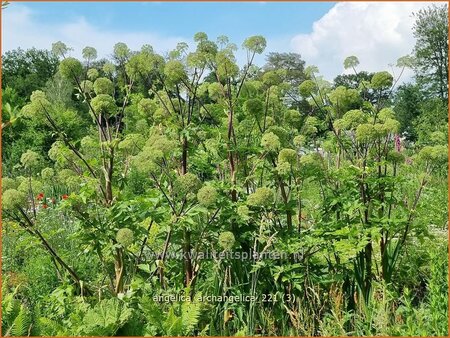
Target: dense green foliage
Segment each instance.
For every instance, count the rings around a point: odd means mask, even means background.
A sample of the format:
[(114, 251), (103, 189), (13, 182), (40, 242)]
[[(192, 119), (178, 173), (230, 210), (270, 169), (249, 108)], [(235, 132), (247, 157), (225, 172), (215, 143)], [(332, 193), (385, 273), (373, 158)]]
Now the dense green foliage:
[[(263, 53), (267, 44), (262, 36), (249, 37), (242, 45), (248, 56), (246, 64), (240, 68), (235, 59), (236, 45), (223, 36), (212, 42), (205, 33), (196, 33), (194, 49), (182, 42), (166, 56), (157, 54), (147, 45), (133, 52), (123, 43), (116, 43), (112, 60), (97, 62), (95, 48), (85, 47), (82, 61), (68, 56), (69, 48), (61, 42), (53, 44), (53, 53), (59, 57), (59, 66), (49, 81), (29, 93), (29, 100), (14, 112), (5, 97), (16, 90), (7, 81), (4, 88), (3, 125), (2, 234), (3, 248), (2, 331), (4, 335), (131, 335), (448, 335), (447, 212), (447, 104), (419, 84), (406, 84), (394, 90), (397, 79), (387, 72), (369, 73), (358, 70), (358, 59), (352, 55), (343, 64), (355, 74), (338, 77), (333, 84), (323, 80), (315, 66), (305, 67), (298, 54), (269, 54), (268, 64), (260, 69), (253, 65), (254, 55)], [(407, 67), (403, 57), (398, 66)]]

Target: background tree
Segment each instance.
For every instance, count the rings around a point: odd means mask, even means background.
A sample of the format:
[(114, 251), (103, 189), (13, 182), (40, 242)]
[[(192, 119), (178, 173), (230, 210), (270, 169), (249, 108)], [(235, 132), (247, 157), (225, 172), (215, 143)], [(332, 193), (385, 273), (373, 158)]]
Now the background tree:
[(300, 54), (294, 53), (287, 53), (269, 52), (266, 57), (266, 62), (263, 68), (264, 71), (275, 70), (285, 70), (284, 81), (292, 85), (292, 87), (298, 87), (298, 85), (308, 78), (304, 72), (305, 66), (305, 61), (302, 59)]
[(59, 62), (58, 58), (50, 52), (46, 50), (39, 50), (35, 48), (24, 50), (19, 48), (12, 51), (7, 51), (2, 57), (2, 88), (12, 87), (18, 96), (18, 101), (10, 104), (22, 106), (25, 102), (25, 98), (30, 96), (33, 91), (44, 87), (46, 83), (56, 72)]
[(398, 89), (395, 94), (394, 104), (397, 118), (400, 123), (400, 131), (410, 140), (416, 140), (417, 136), (416, 131), (414, 127), (414, 120), (423, 113), (421, 106), (424, 100), (424, 96), (422, 91), (420, 89), (419, 85), (415, 84), (402, 84)]
[(443, 101), (447, 101), (448, 93), (448, 4), (441, 5), (432, 5), (415, 13), (414, 16), (416, 20), (413, 27), (413, 31), (416, 42), (414, 52), (416, 66), (415, 71), (418, 84), (429, 94), (437, 94)]
[(269, 52), (266, 58), (266, 62), (262, 69), (264, 73), (268, 71), (280, 70), (284, 70), (283, 79), (284, 82), (290, 85), (290, 89), (286, 91), (286, 97), (287, 103), (301, 110), (305, 110), (307, 106), (301, 101), (301, 97), (298, 95), (297, 88), (304, 80), (308, 79), (308, 77), (305, 73), (305, 61), (302, 59), (300, 54), (294, 53), (287, 53)]

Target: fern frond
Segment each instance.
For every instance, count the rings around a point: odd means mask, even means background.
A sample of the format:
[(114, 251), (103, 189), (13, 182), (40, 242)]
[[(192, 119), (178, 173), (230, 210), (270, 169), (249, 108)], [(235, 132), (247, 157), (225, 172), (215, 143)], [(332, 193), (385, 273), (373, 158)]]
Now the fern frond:
[(201, 307), (201, 303), (197, 301), (193, 301), (195, 302), (184, 302), (181, 307), (181, 315), (183, 327), (183, 335), (187, 335), (192, 332), (192, 331), (197, 325), (199, 320)]
[(30, 310), (24, 305), (21, 305), (19, 312), (15, 319), (11, 328), (11, 334), (14, 336), (28, 336), (29, 334), (29, 330), (32, 322), (32, 318)]
[(83, 320), (84, 326), (80, 329), (80, 333), (84, 335), (97, 336), (111, 336), (115, 334), (119, 328), (125, 324), (131, 316), (131, 310), (123, 305), (125, 304), (116, 298), (112, 298), (103, 300), (92, 308), (88, 310)]
[(59, 332), (61, 330), (61, 326), (56, 322), (48, 318), (42, 317), (40, 317), (37, 322), (38, 330), (39, 335), (44, 336), (55, 336), (60, 335)]
[(4, 285), (3, 285), (1, 290), (6, 290), (6, 293), (3, 293), (2, 302), (2, 331), (5, 332), (5, 335), (10, 335), (14, 327), (14, 321), (19, 314), (21, 310), (21, 306), (20, 302), (16, 298), (20, 285), (15, 288), (12, 292), (9, 292), (8, 288), (3, 289)]
[(159, 305), (154, 302), (152, 298), (146, 297), (142, 297), (141, 301), (139, 305), (140, 309), (141, 309), (149, 325), (155, 327), (162, 331), (163, 329), (162, 325), (165, 319), (162, 311)]
[(183, 334), (183, 327), (182, 318), (177, 316), (175, 313), (174, 308), (170, 308), (170, 309), (166, 319), (164, 322), (163, 326), (164, 330), (164, 334), (170, 336), (179, 336)]
[(2, 326), (11, 326), (14, 319), (16, 317), (20, 310), (20, 305), (19, 301), (14, 298), (14, 294), (8, 294), (3, 296), (2, 305)]

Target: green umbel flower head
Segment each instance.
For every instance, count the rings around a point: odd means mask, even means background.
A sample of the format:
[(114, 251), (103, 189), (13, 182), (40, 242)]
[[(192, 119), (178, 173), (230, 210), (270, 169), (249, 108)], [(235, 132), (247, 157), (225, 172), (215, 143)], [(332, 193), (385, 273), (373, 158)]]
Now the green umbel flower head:
[(235, 242), (235, 238), (232, 232), (227, 231), (220, 233), (220, 234), (218, 238), (218, 243), (220, 247), (227, 251), (231, 250)]
[(297, 157), (297, 153), (295, 150), (286, 148), (280, 151), (278, 157), (278, 162), (283, 163), (281, 162), (286, 162), (293, 165), (294, 164), (296, 163)]
[(186, 72), (183, 65), (180, 61), (174, 60), (170, 60), (172, 61), (167, 62), (164, 69), (164, 75), (166, 76), (166, 80), (169, 85), (173, 85), (180, 84), (185, 81), (187, 77)]
[(346, 111), (359, 105), (362, 100), (358, 90), (350, 88), (347, 88), (343, 86), (339, 86), (333, 90), (329, 95), (330, 102), (335, 106), (339, 107), (339, 111)]
[(60, 41), (58, 41), (52, 44), (52, 53), (56, 55), (57, 56), (63, 56), (72, 48), (66, 47), (68, 46), (64, 43)]
[(103, 94), (112, 95), (114, 91), (114, 86), (112, 82), (112, 81), (107, 78), (102, 77), (97, 79), (96, 79), (94, 83), (94, 90), (97, 95)]
[(142, 148), (145, 142), (144, 137), (140, 134), (136, 134), (132, 133), (134, 134), (128, 134), (118, 145), (119, 150), (123, 151), (123, 152), (131, 154), (136, 155), (138, 151)]
[(97, 50), (93, 47), (88, 46), (84, 48), (83, 47), (82, 54), (83, 58), (89, 61), (95, 60), (97, 57)]
[(294, 109), (289, 109), (284, 115), (284, 117), (285, 121), (295, 127), (299, 127), (299, 125), (301, 121), (301, 113)]
[(373, 141), (379, 137), (379, 134), (377, 130), (373, 124), (369, 123), (363, 123), (356, 128), (356, 140), (360, 142), (367, 143)]
[(250, 211), (248, 207), (244, 205), (242, 205), (237, 208), (237, 212), (238, 216), (244, 220), (248, 220), (249, 218)]
[(88, 79), (92, 80), (90, 81), (94, 81), (99, 77), (99, 73), (97, 69), (93, 68), (92, 68), (87, 71), (87, 75)]
[(44, 168), (41, 172), (41, 178), (45, 181), (49, 182), (52, 181), (55, 175), (55, 171), (51, 168), (47, 167), (48, 168)]
[(300, 147), (304, 146), (305, 145), (306, 137), (303, 135), (298, 135), (296, 136), (295, 136), (293, 141), (295, 146)]
[(247, 199), (247, 204), (251, 206), (260, 207), (266, 207), (270, 205), (274, 202), (274, 194), (272, 190), (268, 188), (264, 187), (260, 188), (257, 188), (255, 192), (249, 195)]
[(448, 155), (448, 147), (445, 145), (437, 145), (435, 146), (426, 146), (419, 151), (418, 158), (419, 160), (432, 163), (443, 163), (447, 161)]
[(40, 90), (35, 90), (37, 91), (33, 91), (30, 97), (30, 101), (35, 104), (39, 104), (48, 105), (49, 103), (46, 96), (44, 92)]
[(257, 35), (248, 38), (244, 41), (242, 45), (243, 47), (244, 48), (256, 53), (257, 54), (262, 54), (265, 49), (267, 44), (266, 40), (263, 36)]
[(22, 107), (21, 114), (26, 117), (37, 118), (43, 117), (43, 113), (51, 110), (51, 105), (46, 96), (44, 92), (40, 90), (37, 90), (32, 92), (30, 96), (30, 103)]
[(261, 145), (266, 151), (270, 151), (273, 152), (280, 148), (280, 142), (279, 137), (272, 132), (266, 132), (262, 137), (261, 141)]
[(119, 244), (126, 248), (133, 244), (134, 239), (134, 235), (132, 230), (128, 228), (122, 228), (120, 229), (119, 229), (116, 235), (116, 239)]
[(276, 168), (276, 169), (280, 175), (288, 175), (291, 173), (291, 169), (292, 165), (287, 162), (279, 162)]
[(262, 101), (256, 98), (254, 98), (247, 100), (244, 104), (244, 108), (246, 112), (250, 115), (255, 117), (259, 117), (263, 114), (264, 110), (264, 106)]
[(382, 125), (382, 134), (385, 135), (389, 134), (396, 133), (399, 131), (400, 127), (400, 123), (396, 120), (391, 118), (387, 118)]
[(2, 208), (5, 210), (13, 210), (18, 207), (22, 207), (26, 206), (27, 200), (25, 193), (19, 191), (14, 189), (9, 189), (5, 191), (4, 191), (2, 195)]
[(378, 72), (374, 74), (371, 80), (371, 86), (375, 89), (387, 89), (391, 87), (393, 83), (393, 77), (390, 73), (386, 71), (381, 71), (383, 72)]
[(266, 119), (266, 127), (271, 127), (275, 125), (275, 121), (273, 117), (269, 116), (267, 116)]
[(176, 181), (176, 189), (178, 193), (179, 196), (184, 196), (188, 194), (189, 193), (196, 193), (199, 189), (201, 185), (201, 181), (199, 179), (195, 174), (191, 173), (186, 173), (186, 174), (178, 177)]
[(380, 110), (377, 116), (380, 121), (384, 122), (389, 119), (395, 119), (395, 112), (390, 108), (384, 108)]
[(81, 75), (83, 71), (83, 67), (80, 61), (72, 57), (68, 57), (61, 61), (59, 66), (59, 70), (62, 76), (69, 79), (79, 78)]
[(93, 98), (91, 102), (92, 107), (93, 109), (97, 114), (102, 113), (109, 113), (111, 114), (117, 111), (117, 107), (114, 100), (110, 95), (104, 94), (99, 94), (99, 95)]
[(39, 156), (36, 152), (29, 150), (26, 151), (26, 152), (21, 155), (21, 160), (20, 158), (21, 163), (25, 168), (30, 169), (37, 166), (39, 163)]
[(313, 152), (315, 153), (312, 153), (301, 156), (300, 161), (300, 165), (301, 171), (305, 178), (306, 177), (315, 177), (319, 176), (323, 174), (323, 160), (321, 156), (317, 153)]
[[(18, 191), (27, 195), (28, 196), (30, 192), (30, 181), (28, 177), (27, 179), (21, 180), (20, 183), (17, 188)], [(40, 181), (32, 177), (31, 182), (31, 188), (33, 192), (39, 192), (43, 191), (44, 187), (43, 183)]]
[(88, 80), (85, 80), (81, 81), (80, 85), (82, 92), (88, 94), (93, 92), (94, 86), (92, 82), (93, 81)]
[(202, 206), (209, 207), (215, 204), (217, 200), (217, 192), (215, 188), (211, 186), (204, 186), (198, 191), (197, 196), (198, 201)]
[(388, 160), (394, 163), (402, 163), (405, 161), (405, 157), (401, 152), (394, 150), (393, 150), (389, 152), (387, 156)]
[(114, 56), (116, 59), (123, 60), (127, 58), (131, 52), (127, 45), (126, 44), (122, 42), (119, 42), (115, 44), (113, 49), (114, 53)]
[(300, 94), (304, 97), (308, 97), (316, 91), (316, 84), (311, 80), (304, 80), (299, 86), (299, 90)]
[(343, 64), (345, 69), (351, 68), (355, 68), (359, 63), (359, 61), (357, 57), (355, 56), (350, 56), (345, 59)]
[(281, 145), (288, 143), (290, 143), (289, 142), (291, 138), (289, 132), (284, 128), (278, 125), (273, 125), (267, 129), (266, 133), (272, 132), (273, 133), (278, 137)]
[(8, 177), (3, 177), (1, 183), (2, 187), (2, 191), (5, 191), (11, 189), (17, 189), (17, 188), (19, 184), (15, 179)]
[(355, 109), (356, 110), (351, 110), (345, 113), (342, 118), (335, 121), (334, 125), (336, 129), (350, 130), (355, 128), (359, 125), (363, 123), (367, 122), (367, 117), (361, 110)]
[(114, 73), (116, 69), (115, 65), (110, 62), (106, 62), (103, 66), (102, 70), (103, 70), (104, 73), (110, 76)]
[(266, 86), (270, 87), (271, 86), (275, 86), (281, 84), (283, 80), (282, 75), (280, 71), (267, 71), (263, 76), (263, 82)]

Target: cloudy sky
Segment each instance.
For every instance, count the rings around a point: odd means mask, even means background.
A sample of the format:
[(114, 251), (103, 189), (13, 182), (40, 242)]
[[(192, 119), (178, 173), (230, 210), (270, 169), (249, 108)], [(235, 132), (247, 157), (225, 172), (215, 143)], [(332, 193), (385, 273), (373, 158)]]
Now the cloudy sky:
[[(137, 50), (144, 44), (151, 44), (157, 52), (168, 52), (181, 40), (192, 44), (192, 36), (199, 31), (205, 31), (212, 40), (220, 35), (226, 35), (239, 46), (247, 36), (259, 34), (264, 35), (268, 42), (267, 51), (298, 52), (308, 64), (317, 65), (325, 78), (331, 80), (343, 71), (342, 61), (349, 55), (356, 55), (360, 61), (360, 68), (369, 71), (392, 70), (389, 65), (394, 64), (399, 57), (411, 53), (415, 41), (411, 31), (414, 20), (412, 14), (431, 2), (247, 2), (240, 3), (222, 2), (201, 3), (159, 2), (66, 2), (22, 2), (10, 4), (2, 13), (2, 53), (20, 47), (25, 49), (33, 47), (50, 49), (52, 43), (59, 40), (74, 48), (73, 55), (79, 56), (83, 47), (87, 45), (96, 47), (100, 57), (106, 57), (111, 54), (113, 45), (119, 41), (127, 43), (130, 48)], [(256, 61), (261, 65), (265, 62), (263, 56)], [(243, 54), (239, 54), (238, 59), (243, 58)]]

